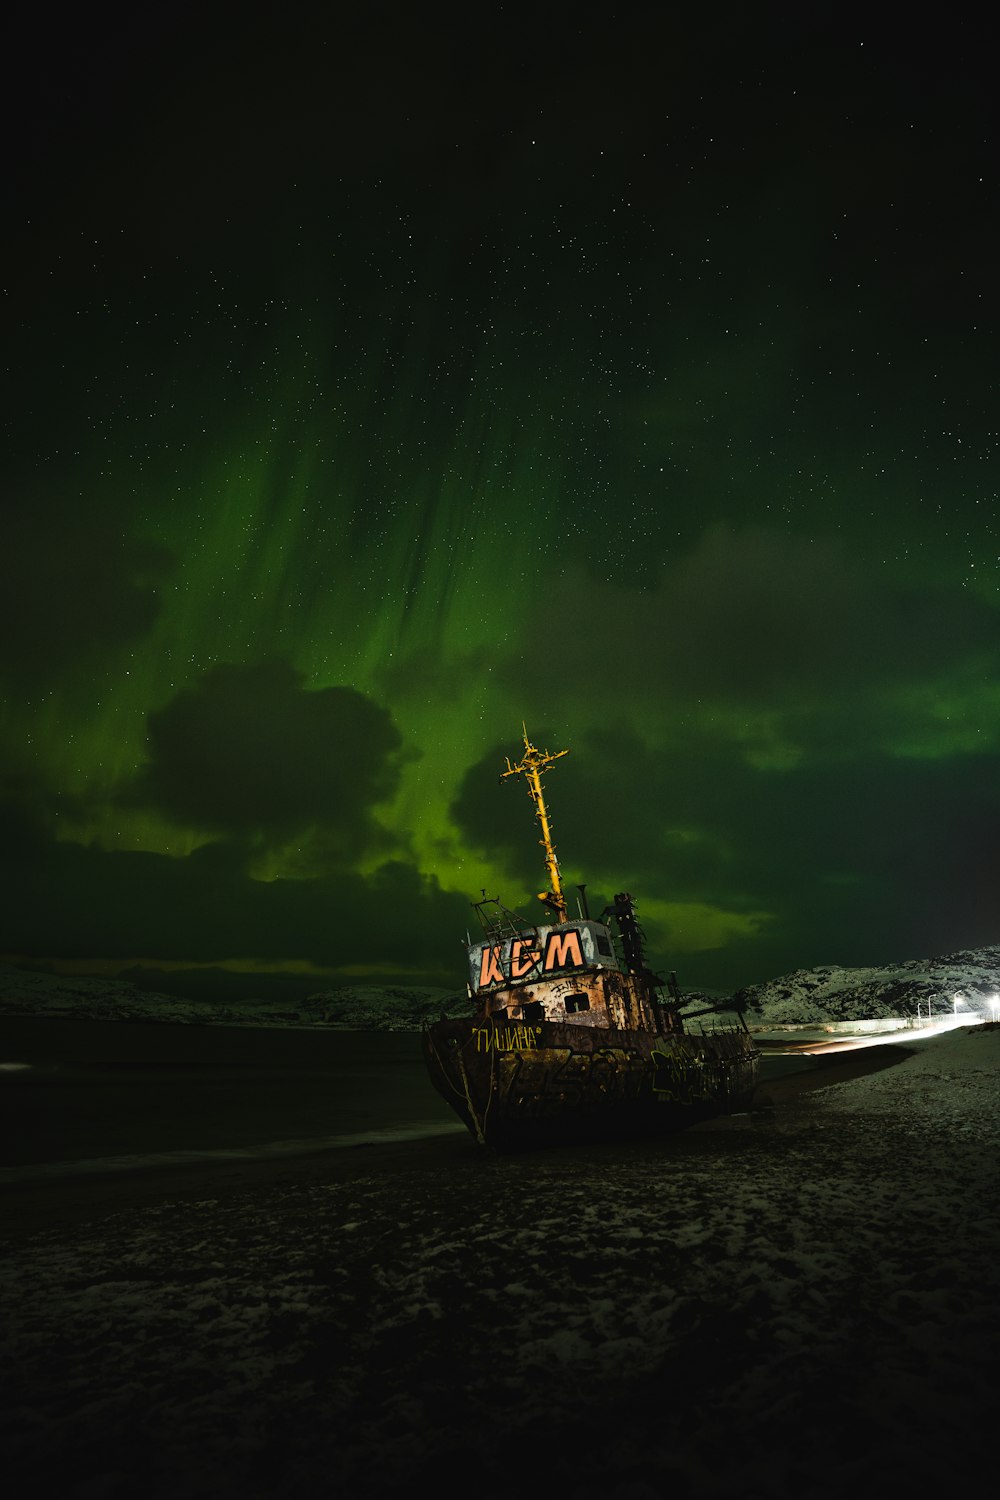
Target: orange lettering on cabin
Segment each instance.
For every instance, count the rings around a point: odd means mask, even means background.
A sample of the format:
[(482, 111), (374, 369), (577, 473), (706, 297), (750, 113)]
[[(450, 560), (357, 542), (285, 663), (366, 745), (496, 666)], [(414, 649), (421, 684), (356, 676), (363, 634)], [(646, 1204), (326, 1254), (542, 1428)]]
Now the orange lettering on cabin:
[(511, 957), (511, 978), (516, 980), (525, 976), (539, 962), (540, 954), (531, 941), (515, 940), (512, 946)]
[(545, 973), (556, 967), (572, 967), (583, 966), (584, 962), (580, 944), (579, 934), (576, 930), (562, 931), (557, 929), (550, 933), (546, 947), (544, 966)]
[(500, 962), (501, 951), (499, 947), (484, 947), (481, 956), (481, 969), (479, 987), (484, 988), (492, 982), (503, 983), (505, 978)]

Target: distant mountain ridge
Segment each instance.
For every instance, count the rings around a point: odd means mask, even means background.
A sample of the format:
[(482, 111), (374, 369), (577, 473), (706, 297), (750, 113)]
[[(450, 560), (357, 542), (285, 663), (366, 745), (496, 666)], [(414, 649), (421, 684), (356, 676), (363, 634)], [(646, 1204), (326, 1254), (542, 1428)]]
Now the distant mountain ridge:
[[(346, 986), (329, 988), (299, 1000), (279, 1001), (249, 997), (216, 1001), (190, 999), (144, 990), (129, 981), (100, 977), (55, 975), (0, 964), (0, 1014), (187, 1024), (414, 1031), (442, 1015), (468, 1015), (467, 995), (439, 988), (415, 986)], [(743, 1010), (749, 1023), (782, 1024), (914, 1016), (929, 1006), (938, 1015), (954, 1009), (956, 993), (969, 1012), (990, 1015), (990, 997), (1000, 996), (1000, 946), (961, 951), (935, 959), (919, 959), (881, 967), (853, 968), (831, 965), (796, 971), (738, 991), (728, 1004)]]
[(127, 981), (103, 977), (54, 975), (0, 964), (0, 1014), (183, 1024), (194, 1024), (416, 1031), (442, 1014), (462, 1014), (468, 1011), (467, 997), (443, 989), (415, 986), (344, 986), (285, 1003), (248, 997), (217, 1002), (191, 999), (144, 990)]
[(955, 995), (960, 997), (959, 1008), (980, 1014), (991, 1014), (990, 998), (1000, 996), (1000, 946), (960, 951), (935, 959), (918, 959), (880, 967), (848, 968), (834, 965), (798, 970), (767, 982), (745, 988), (733, 996), (733, 1005), (744, 1009), (747, 1019), (779, 1024), (914, 1016), (930, 1007), (935, 1015), (955, 1010)]

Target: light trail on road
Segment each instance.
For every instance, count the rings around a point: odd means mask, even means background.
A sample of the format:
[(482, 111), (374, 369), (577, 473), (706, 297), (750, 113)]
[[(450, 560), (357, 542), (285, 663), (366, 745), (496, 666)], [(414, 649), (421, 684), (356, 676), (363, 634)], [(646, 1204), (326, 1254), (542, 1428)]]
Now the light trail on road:
[(966, 1013), (944, 1017), (939, 1020), (916, 1028), (910, 1027), (870, 1035), (823, 1038), (814, 1038), (804, 1041), (771, 1042), (762, 1039), (756, 1043), (761, 1051), (770, 1056), (814, 1056), (855, 1050), (882, 1045), (897, 1045), (904, 1040), (912, 1041), (939, 1034), (961, 1027), (983, 1024), (983, 1017)]

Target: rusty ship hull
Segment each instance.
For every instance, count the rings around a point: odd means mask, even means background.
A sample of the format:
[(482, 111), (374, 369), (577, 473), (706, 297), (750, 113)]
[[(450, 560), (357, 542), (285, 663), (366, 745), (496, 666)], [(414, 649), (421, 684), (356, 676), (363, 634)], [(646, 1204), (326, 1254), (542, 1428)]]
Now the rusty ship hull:
[(748, 1109), (757, 1083), (759, 1055), (744, 1028), (720, 1029), (704, 1035), (574, 1025), (545, 1020), (530, 1024), (485, 1018), (441, 1020), (424, 1030), (423, 1047), (431, 1081), (480, 1145), (510, 1151), (549, 1145), (663, 1137), (720, 1114)]

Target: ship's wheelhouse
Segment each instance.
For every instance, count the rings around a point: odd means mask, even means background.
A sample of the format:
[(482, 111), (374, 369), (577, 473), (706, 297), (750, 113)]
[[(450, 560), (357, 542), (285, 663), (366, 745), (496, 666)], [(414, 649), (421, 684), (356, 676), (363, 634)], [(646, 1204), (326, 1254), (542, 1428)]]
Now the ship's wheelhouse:
[(586, 917), (575, 921), (489, 933), (468, 948), (469, 988), (482, 1016), (500, 1023), (508, 1021), (529, 1025), (549, 1021), (577, 1025), (621, 1028), (656, 1025), (646, 986), (618, 958), (609, 928), (603, 923)]
[(602, 923), (584, 918), (574, 922), (538, 926), (502, 934), (491, 934), (468, 948), (470, 990), (475, 995), (482, 995), (494, 989), (520, 985), (534, 985), (541, 981), (557, 981), (591, 968), (621, 972), (609, 929)]

